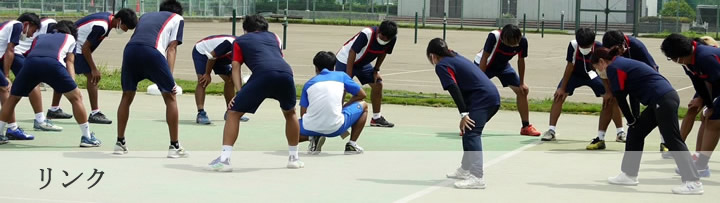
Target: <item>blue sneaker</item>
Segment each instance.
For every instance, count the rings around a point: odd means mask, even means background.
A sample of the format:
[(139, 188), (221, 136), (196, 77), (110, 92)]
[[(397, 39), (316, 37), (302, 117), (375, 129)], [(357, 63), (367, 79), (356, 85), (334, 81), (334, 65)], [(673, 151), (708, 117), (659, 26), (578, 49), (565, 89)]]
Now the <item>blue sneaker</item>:
[(3, 144), (7, 144), (9, 142), (7, 137), (4, 135), (0, 135), (0, 145)]
[[(240, 119), (240, 122), (248, 122), (250, 119), (248, 117), (244, 116), (243, 115)], [(224, 120), (227, 120), (227, 111), (226, 111), (224, 116)]]
[(222, 172), (232, 172), (233, 169), (230, 163), (230, 159), (228, 158), (227, 160), (223, 161), (221, 161), (220, 157), (218, 157), (210, 163), (208, 165), (208, 170)]
[(203, 111), (199, 111), (196, 118), (196, 123), (204, 125), (208, 125), (211, 124), (211, 121), (207, 115), (207, 112)]
[(14, 130), (8, 128), (6, 132), (7, 138), (7, 139), (12, 140), (34, 140), (34, 136), (26, 133), (19, 127)]
[[(705, 169), (698, 169), (697, 171), (699, 176), (697, 177), (702, 178), (707, 178), (711, 176), (711, 173), (709, 167)], [(675, 170), (676, 174), (680, 175), (679, 169), (677, 167)]]
[(98, 147), (101, 145), (101, 141), (100, 140), (96, 138), (94, 133), (91, 133), (90, 138), (87, 138), (83, 136), (81, 136), (81, 140), (80, 147)]

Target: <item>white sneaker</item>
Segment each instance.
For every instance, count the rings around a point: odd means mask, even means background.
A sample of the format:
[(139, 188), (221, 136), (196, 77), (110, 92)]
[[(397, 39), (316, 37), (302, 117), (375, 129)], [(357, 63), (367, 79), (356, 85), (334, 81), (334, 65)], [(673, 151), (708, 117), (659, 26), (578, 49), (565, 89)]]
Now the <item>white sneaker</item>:
[(555, 137), (556, 132), (552, 130), (549, 130), (542, 134), (541, 141), (555, 141), (556, 139), (556, 135)]
[(468, 178), (471, 175), (469, 171), (461, 168), (456, 168), (458, 169), (454, 172), (446, 174), (447, 179), (448, 178), (455, 179), (459, 179), (463, 180)]
[(637, 177), (634, 177), (628, 176), (624, 173), (622, 173), (614, 177), (609, 177), (608, 179), (608, 183), (616, 185), (624, 185), (635, 186), (639, 184)]
[(617, 133), (616, 142), (618, 142), (625, 143), (626, 141), (627, 136), (625, 132), (619, 132)]
[(219, 161), (222, 159), (219, 157), (208, 164), (208, 169), (212, 171), (225, 172), (232, 172), (233, 170), (230, 164), (230, 160), (228, 157), (228, 159), (224, 161)]
[(290, 156), (289, 159), (287, 166), (287, 168), (292, 169), (297, 169), (304, 168), (304, 162), (300, 161), (298, 157), (296, 157)]
[(128, 149), (126, 145), (127, 144), (122, 144), (122, 143), (118, 141), (114, 147), (114, 151), (113, 154), (118, 155), (123, 155), (128, 153)]
[(179, 148), (175, 148), (175, 147), (171, 145), (169, 148), (167, 158), (185, 158), (189, 157), (189, 152), (185, 151), (183, 147), (182, 149), (182, 146), (179, 146)]
[(459, 180), (454, 183), (454, 186), (459, 189), (485, 189), (486, 187), (485, 181), (481, 178), (478, 178), (471, 174), (469, 174), (465, 180)]
[(686, 181), (679, 186), (678, 186), (672, 189), (673, 194), (690, 195), (700, 195), (704, 193), (703, 184), (699, 181)]

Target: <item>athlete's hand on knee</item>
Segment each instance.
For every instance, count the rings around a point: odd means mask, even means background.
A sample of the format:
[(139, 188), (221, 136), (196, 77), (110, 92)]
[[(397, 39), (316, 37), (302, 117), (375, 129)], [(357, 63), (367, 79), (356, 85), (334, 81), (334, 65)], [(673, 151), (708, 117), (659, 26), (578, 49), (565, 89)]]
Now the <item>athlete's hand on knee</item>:
[(100, 71), (96, 70), (92, 70), (91, 73), (91, 78), (89, 78), (91, 84), (98, 84), (101, 79), (102, 76), (101, 75)]
[(566, 92), (565, 92), (564, 88), (558, 88), (555, 93), (554, 96), (555, 99), (562, 99), (566, 96)]
[(232, 109), (234, 105), (235, 101), (234, 102), (235, 98), (236, 97), (233, 97), (228, 104), (228, 109)]
[(524, 83), (523, 82), (520, 86), (520, 89), (522, 93), (526, 96), (529, 94), (529, 87)]
[(375, 72), (374, 75), (375, 80), (374, 83), (382, 82), (382, 78), (379, 73), (380, 72)]
[(201, 87), (206, 87), (211, 83), (212, 79), (210, 75), (211, 74), (205, 74), (199, 78), (199, 83), (203, 86)]
[(172, 94), (175, 95), (177, 94), (177, 87), (179, 86), (175, 85), (172, 89)]
[(689, 109), (696, 108), (700, 109), (703, 105), (703, 99), (699, 97), (693, 99), (688, 103), (688, 107)]
[(470, 118), (469, 115), (465, 115), (461, 120), (459, 125), (461, 133), (461, 136), (465, 134), (465, 130), (473, 130), (471, 129), (475, 127), (475, 121)]

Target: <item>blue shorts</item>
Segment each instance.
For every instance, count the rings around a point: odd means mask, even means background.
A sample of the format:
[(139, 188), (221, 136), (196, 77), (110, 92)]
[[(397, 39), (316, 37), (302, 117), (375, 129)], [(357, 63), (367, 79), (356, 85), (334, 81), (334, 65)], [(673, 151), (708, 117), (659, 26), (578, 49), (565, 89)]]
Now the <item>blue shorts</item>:
[[(353, 69), (353, 75), (358, 78), (362, 85), (368, 84), (375, 83), (375, 71), (373, 66), (369, 64), (366, 65), (361, 67), (354, 66)], [(335, 71), (344, 72), (346, 72), (347, 66), (347, 65), (337, 60), (336, 64)], [(380, 82), (382, 81), (377, 81)]]
[(359, 102), (355, 102), (348, 106), (343, 108), (342, 112), (345, 119), (343, 125), (336, 131), (332, 133), (328, 134), (319, 133), (312, 131), (304, 129), (302, 119), (300, 119), (300, 135), (305, 136), (317, 136), (334, 137), (338, 136), (342, 134), (349, 129), (360, 119), (364, 112), (363, 105)]
[(77, 85), (68, 72), (65, 66), (60, 63), (57, 59), (49, 57), (32, 57), (25, 60), (24, 68), (17, 73), (11, 89), (11, 95), (18, 96), (28, 96), (29, 94), (39, 83), (44, 82), (53, 88), (57, 93), (67, 93), (77, 88)]
[[(11, 70), (14, 75), (17, 76), (22, 68), (24, 64), (25, 58), (23, 55), (19, 54), (15, 54), (13, 62), (11, 66)], [(8, 81), (4, 79), (0, 81), (0, 86), (5, 87), (9, 85)], [(10, 77), (4, 75), (4, 72), (0, 71), (0, 76), (4, 78)], [(4, 64), (4, 59), (2, 59), (1, 61), (0, 59), (0, 64)]]
[(91, 72), (91, 69), (88, 63), (83, 54), (75, 54), (74, 65), (76, 74), (86, 74)]
[(121, 75), (121, 82), (123, 91), (137, 91), (137, 86), (139, 82), (145, 79), (148, 79), (156, 84), (161, 92), (166, 93), (171, 93), (175, 85), (175, 82), (166, 58), (158, 50), (153, 47), (135, 44), (128, 44), (125, 48), (123, 56)]
[(501, 69), (489, 69), (485, 71), (485, 73), (489, 79), (491, 79), (497, 76), (503, 86), (504, 87), (512, 86), (519, 87), (520, 85), (520, 79), (518, 75), (515, 71), (513, 67), (508, 63), (505, 68)]
[(257, 109), (265, 99), (270, 98), (278, 100), (282, 110), (287, 111), (295, 108), (296, 102), (296, 92), (295, 85), (292, 73), (277, 71), (254, 72), (252, 75), (237, 94), (234, 99), (234, 105), (228, 109), (236, 112), (255, 113)]
[[(565, 91), (570, 96), (574, 95), (573, 94), (575, 89), (582, 86), (587, 86), (591, 88), (595, 94), (596, 97), (600, 97), (605, 94), (605, 88), (603, 84), (601, 78), (597, 77), (591, 80), (590, 79), (580, 78), (577, 76), (571, 75), (566, 86)], [(559, 89), (562, 84), (562, 79), (558, 85)]]
[[(201, 75), (205, 74), (208, 57), (205, 55), (201, 54), (193, 47), (192, 56), (197, 75)], [(215, 64), (212, 70), (217, 75), (230, 75), (232, 67), (231, 66), (231, 60), (225, 56), (224, 58), (220, 58), (216, 60)]]

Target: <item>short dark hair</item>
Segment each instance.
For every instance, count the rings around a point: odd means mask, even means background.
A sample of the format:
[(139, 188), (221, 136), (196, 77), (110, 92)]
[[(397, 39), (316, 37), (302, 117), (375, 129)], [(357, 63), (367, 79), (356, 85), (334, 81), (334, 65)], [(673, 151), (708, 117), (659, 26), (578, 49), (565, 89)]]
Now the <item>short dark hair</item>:
[(181, 4), (181, 3), (176, 0), (165, 0), (165, 1), (161, 3), (159, 7), (159, 11), (166, 11), (178, 14), (178, 15), (182, 15), (183, 13), (183, 8)]
[(626, 40), (625, 36), (623, 32), (618, 30), (612, 30), (605, 33), (602, 40), (603, 47), (610, 48), (614, 46), (621, 45), (625, 43), (627, 43)]
[(243, 24), (243, 29), (248, 32), (264, 31), (268, 31), (269, 27), (269, 25), (267, 21), (263, 16), (256, 14), (254, 15), (248, 15), (244, 17)]
[(138, 20), (136, 13), (130, 9), (126, 8), (123, 8), (118, 11), (114, 16), (115, 18), (119, 18), (124, 25), (129, 29), (133, 29), (136, 27)]
[(599, 48), (594, 50), (594, 52), (591, 57), (591, 62), (592, 64), (596, 64), (598, 63), (600, 59), (608, 60), (612, 60), (615, 57), (619, 55), (621, 47), (617, 47), (609, 48), (601, 47)]
[(692, 40), (680, 34), (674, 33), (668, 36), (668, 37), (664, 39), (661, 45), (661, 49), (665, 56), (669, 58), (676, 58), (688, 56), (692, 54), (693, 45)]
[(39, 27), (41, 23), (40, 24), (40, 19), (38, 15), (34, 13), (28, 12), (21, 14), (17, 19), (17, 21), (24, 22), (28, 22), (31, 24)]
[(335, 69), (334, 67), (336, 63), (336, 55), (329, 51), (321, 51), (317, 53), (313, 59), (313, 63), (317, 71), (322, 71), (323, 69), (327, 69), (330, 71), (334, 71)]
[(500, 37), (502, 41), (505, 41), (510, 44), (519, 44), (522, 38), (522, 34), (521, 31), (518, 26), (511, 24), (507, 24), (502, 28)]
[(575, 38), (577, 42), (580, 47), (585, 47), (591, 45), (595, 42), (596, 34), (592, 29), (588, 28), (584, 27), (586, 28), (581, 28), (576, 31), (575, 34)]
[(398, 31), (397, 30), (397, 24), (393, 21), (387, 20), (383, 20), (385, 21), (382, 21), (378, 29), (381, 34), (389, 39), (392, 39), (396, 37)]
[(441, 57), (453, 57), (457, 55), (451, 51), (450, 51), (447, 44), (443, 39), (439, 38), (435, 38), (431, 40), (430, 41), (426, 50), (426, 58), (427, 56), (429, 61), (430, 59), (430, 54), (435, 54)]
[(76, 38), (77, 38), (77, 29), (74, 23), (70, 21), (66, 20), (60, 20), (54, 27), (52, 32), (69, 34)]

